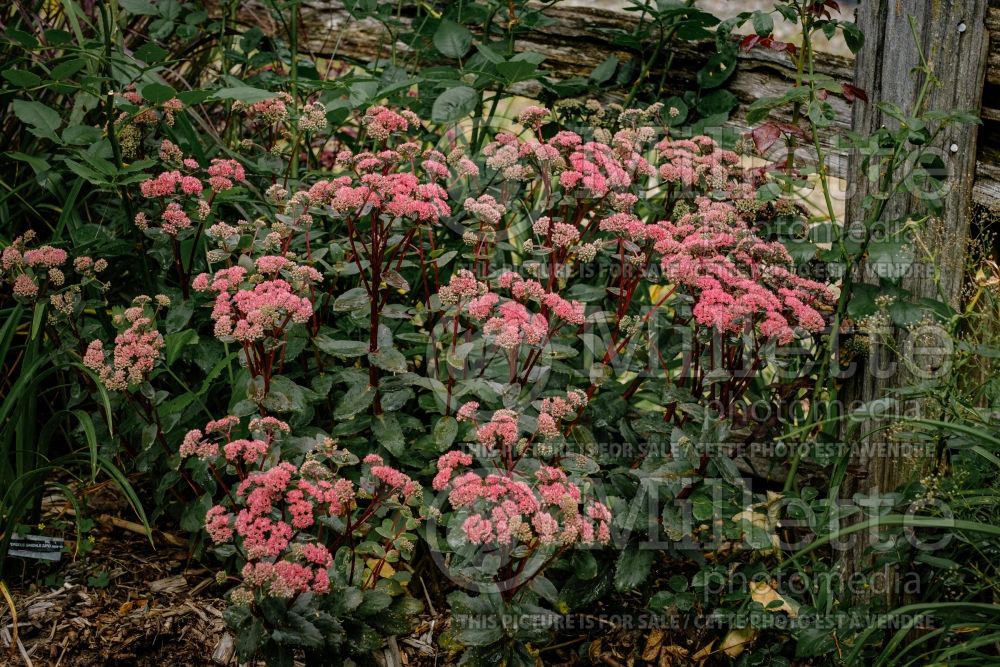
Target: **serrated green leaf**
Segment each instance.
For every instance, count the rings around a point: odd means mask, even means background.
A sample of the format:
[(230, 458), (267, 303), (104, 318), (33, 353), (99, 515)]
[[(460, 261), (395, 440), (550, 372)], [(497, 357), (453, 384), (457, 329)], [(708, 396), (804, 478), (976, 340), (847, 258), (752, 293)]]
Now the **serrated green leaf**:
[(64, 142), (71, 145), (84, 146), (91, 145), (100, 140), (102, 133), (98, 128), (82, 125), (74, 125), (64, 129), (61, 135)]
[(737, 60), (735, 53), (725, 52), (715, 54), (711, 57), (703, 68), (699, 70), (696, 76), (698, 85), (706, 89), (714, 88), (720, 86), (735, 72)]
[(314, 338), (315, 345), (324, 353), (341, 358), (350, 358), (362, 356), (368, 353), (369, 343), (363, 341), (345, 340), (335, 340), (325, 336), (321, 335)]
[(337, 312), (347, 312), (369, 307), (370, 299), (368, 292), (362, 287), (357, 287), (346, 291), (338, 296), (334, 301), (333, 306), (333, 310)]
[(594, 579), (597, 575), (599, 571), (598, 561), (590, 550), (580, 550), (573, 553), (572, 566), (574, 574), (581, 579), (586, 580)]
[(698, 112), (703, 116), (708, 116), (716, 114), (727, 114), (738, 104), (738, 100), (734, 94), (727, 90), (720, 89), (706, 95), (698, 102), (697, 107)]
[(450, 123), (461, 119), (476, 111), (479, 105), (479, 93), (471, 87), (462, 85), (450, 88), (439, 95), (433, 103), (431, 116), (434, 121), (441, 123)]
[(915, 254), (910, 244), (900, 240), (877, 240), (870, 243), (868, 250), (868, 266), (878, 277), (896, 280), (905, 276), (915, 260)]
[(643, 548), (642, 543), (632, 543), (621, 552), (617, 561), (614, 582), (616, 589), (621, 592), (633, 590), (646, 580), (649, 575), (654, 559), (655, 552), (649, 548)]
[(533, 78), (534, 78), (537, 72), (537, 66), (531, 62), (511, 60), (495, 64), (497, 71), (505, 80), (509, 85)]
[(197, 344), (199, 338), (197, 332), (192, 329), (185, 329), (173, 333), (167, 334), (164, 338), (164, 344), (166, 352), (166, 362), (168, 367), (173, 365), (178, 359), (183, 352), (185, 346)]
[(62, 124), (59, 114), (53, 109), (41, 103), (33, 101), (15, 100), (13, 104), (14, 112), (18, 119), (30, 126), (28, 130), (37, 136), (51, 139), (56, 142), (60, 141), (55, 132)]
[(270, 99), (277, 97), (277, 93), (261, 89), (248, 86), (240, 86), (236, 87), (228, 87), (217, 90), (211, 95), (212, 99), (221, 100), (235, 100), (246, 103), (253, 103)]
[(50, 75), (53, 80), (61, 80), (71, 76), (86, 66), (86, 60), (82, 58), (75, 58), (60, 63), (51, 69)]
[(261, 404), (270, 411), (279, 412), (302, 412), (306, 406), (305, 394), (304, 389), (285, 376), (274, 376), (270, 381), (267, 394)]
[(134, 56), (140, 60), (147, 62), (156, 62), (164, 60), (170, 55), (169, 51), (153, 43), (149, 42), (140, 46), (133, 52)]
[(150, 16), (159, 16), (159, 11), (154, 3), (149, 0), (117, 0), (122, 9), (132, 14)]
[(840, 23), (844, 38), (846, 44), (854, 55), (864, 46), (865, 38), (863, 32), (853, 23), (844, 21)]
[(770, 36), (774, 28), (773, 20), (769, 13), (758, 11), (753, 14), (751, 21), (755, 32), (758, 36), (765, 37)]
[(499, 53), (485, 44), (477, 43), (476, 46), (477, 51), (489, 62), (493, 64), (504, 62), (503, 56)]
[(378, 442), (395, 457), (401, 456), (404, 452), (405, 440), (401, 427), (396, 417), (393, 413), (385, 413), (373, 417), (372, 422), (372, 431), (373, 435)]
[(405, 356), (398, 350), (392, 347), (385, 347), (368, 354), (368, 358), (370, 363), (383, 370), (395, 373), (402, 373), (407, 371), (407, 364)]
[(433, 37), (433, 42), (436, 48), (445, 56), (457, 59), (461, 58), (470, 50), (472, 43), (472, 34), (467, 28), (452, 21), (446, 19), (441, 21)]
[(359, 384), (351, 387), (342, 397), (334, 411), (334, 418), (338, 420), (344, 420), (349, 419), (371, 406), (373, 402), (375, 393), (374, 389), (367, 385)]
[(168, 85), (159, 83), (152, 83), (142, 87), (141, 92), (144, 99), (154, 104), (160, 104), (169, 100), (176, 96), (176, 90), (172, 87)]
[(611, 78), (618, 66), (619, 62), (617, 55), (611, 54), (600, 64), (594, 68), (590, 75), (590, 79), (596, 83), (600, 84), (605, 82)]
[(22, 161), (29, 165), (37, 176), (49, 170), (51, 167), (47, 161), (39, 157), (29, 155), (19, 152), (8, 152), (3, 154), (13, 160)]
[(439, 451), (443, 451), (451, 447), (458, 433), (458, 422), (454, 417), (448, 416), (442, 416), (435, 423), (432, 434), (435, 443)]
[(29, 71), (16, 69), (6, 69), (0, 74), (5, 79), (15, 86), (22, 88), (33, 87), (41, 84), (41, 78), (37, 75)]

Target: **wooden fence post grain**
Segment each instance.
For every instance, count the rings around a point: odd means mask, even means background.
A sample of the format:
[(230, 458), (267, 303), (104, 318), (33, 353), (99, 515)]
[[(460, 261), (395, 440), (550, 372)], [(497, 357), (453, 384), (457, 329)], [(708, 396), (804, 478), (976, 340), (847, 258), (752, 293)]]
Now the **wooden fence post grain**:
[[(883, 126), (896, 130), (900, 122), (878, 109), (875, 102), (893, 103), (911, 114), (923, 79), (912, 71), (921, 61), (909, 21), (915, 19), (917, 42), (940, 82), (927, 97), (924, 111), (978, 110), (982, 99), (989, 40), (985, 25), (988, 0), (876, 0), (862, 3), (856, 20), (867, 41), (856, 59), (855, 84), (865, 90), (873, 104), (854, 104), (852, 130), (867, 137)], [(954, 124), (945, 129), (934, 145), (947, 168), (947, 187), (941, 214), (909, 236), (916, 260), (901, 283), (916, 298), (931, 298), (959, 308), (976, 166), (977, 125)], [(864, 424), (858, 432), (873, 434), (849, 445), (856, 448), (852, 463), (864, 473), (848, 479), (846, 493), (875, 504), (875, 498), (914, 478), (934, 463), (933, 455), (902, 455), (892, 448), (891, 434), (882, 428), (886, 423), (873, 420)], [(886, 345), (872, 345), (868, 359), (845, 384), (841, 399), (868, 401), (883, 397), (889, 387), (908, 387), (918, 382), (899, 362), (891, 373), (875, 374), (873, 368), (893, 362), (893, 355)], [(847, 227), (864, 219), (863, 202), (877, 187), (862, 168), (860, 155), (850, 156)], [(883, 221), (915, 219), (925, 216), (926, 204), (912, 192), (904, 192), (889, 200)], [(869, 540), (861, 540), (843, 555), (847, 574), (860, 572), (872, 562)], [(899, 580), (889, 574), (885, 591), (860, 592), (860, 597), (883, 596), (888, 602), (898, 598), (894, 583)], [(920, 413), (926, 406), (919, 401), (907, 402), (905, 411)], [(905, 335), (904, 331), (891, 333), (897, 350)], [(865, 266), (863, 280), (871, 283), (872, 266)]]

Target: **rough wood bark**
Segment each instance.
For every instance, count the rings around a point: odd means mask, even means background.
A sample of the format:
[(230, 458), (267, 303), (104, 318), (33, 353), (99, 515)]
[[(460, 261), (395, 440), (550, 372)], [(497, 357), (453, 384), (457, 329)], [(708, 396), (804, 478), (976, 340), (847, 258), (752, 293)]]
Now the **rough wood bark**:
[[(634, 13), (579, 6), (564, 7), (557, 4), (545, 10), (552, 24), (518, 41), (517, 50), (538, 52), (547, 58), (541, 67), (559, 78), (587, 75), (612, 52), (624, 61), (638, 56), (611, 43), (609, 30), (633, 30), (638, 19)], [(353, 19), (342, 3), (329, 0), (302, 0), (301, 50), (316, 57), (348, 59), (364, 62), (388, 55), (390, 45), (387, 29), (376, 21)], [(725, 86), (739, 98), (741, 109), (757, 98), (783, 94), (794, 77), (794, 68), (787, 56), (755, 48), (751, 53), (741, 53), (738, 69)], [(673, 50), (674, 58), (667, 82), (670, 95), (695, 88), (695, 74), (711, 52), (711, 45), (678, 42)], [(973, 193), (977, 204), (1000, 211), (1000, 152), (981, 152), (979, 176)], [(283, 29), (262, 0), (248, 0), (240, 5), (238, 17), (241, 24), (259, 27), (269, 35), (281, 35)], [(992, 0), (989, 18), (993, 41), (990, 46), (989, 81), (1000, 85), (1000, 0)], [(849, 82), (853, 76), (853, 64), (850, 59), (827, 53), (817, 53), (816, 72)], [(847, 173), (847, 156), (835, 148), (831, 140), (824, 140), (831, 174), (842, 179)], [(831, 95), (837, 119), (827, 136), (831, 138), (850, 126), (850, 109), (842, 99)], [(749, 129), (742, 112), (737, 112), (728, 124), (742, 133)], [(984, 118), (1000, 119), (1000, 98), (999, 94), (990, 108), (984, 109)], [(988, 124), (984, 134), (1000, 146), (1000, 125)], [(406, 25), (410, 20), (405, 8), (399, 20)], [(650, 75), (657, 80), (662, 71), (655, 66)], [(397, 44), (397, 53), (406, 51), (405, 45)]]
[[(987, 0), (877, 0), (861, 4), (857, 21), (867, 40), (856, 62), (856, 84), (866, 90), (871, 100), (895, 103), (906, 112), (912, 111), (923, 78), (909, 74), (920, 62), (908, 19), (915, 16), (920, 45), (941, 84), (933, 89), (925, 105), (926, 110), (979, 109), (986, 72), (988, 37), (985, 26)], [(941, 217), (912, 236), (917, 260), (902, 283), (915, 297), (947, 301), (953, 308), (959, 306), (976, 168), (977, 125), (954, 125), (944, 130), (935, 144), (948, 165), (948, 188)], [(883, 429), (865, 441), (854, 462), (867, 472), (849, 481), (849, 490), (864, 498), (888, 493), (934, 463), (931, 456), (893, 456), (889, 438)], [(887, 346), (874, 345), (866, 365), (860, 366), (841, 396), (867, 401), (885, 396), (887, 388), (907, 386), (921, 380), (910, 375), (899, 362), (894, 372), (877, 377), (872, 369), (894, 360)], [(862, 202), (877, 189), (861, 169), (860, 156), (852, 156), (847, 223), (863, 221)], [(898, 128), (898, 122), (867, 103), (854, 108), (853, 129), (866, 137), (882, 126)], [(905, 192), (888, 201), (883, 221), (922, 217), (927, 210), (919, 198)], [(871, 560), (863, 553), (869, 542), (861, 540), (848, 554), (847, 569), (858, 571)], [(894, 348), (905, 350), (906, 332), (894, 332)], [(924, 405), (913, 401), (905, 407), (908, 413), (923, 411)], [(862, 432), (870, 432), (885, 424), (870, 422), (862, 426)], [(890, 577), (886, 599), (894, 599)]]

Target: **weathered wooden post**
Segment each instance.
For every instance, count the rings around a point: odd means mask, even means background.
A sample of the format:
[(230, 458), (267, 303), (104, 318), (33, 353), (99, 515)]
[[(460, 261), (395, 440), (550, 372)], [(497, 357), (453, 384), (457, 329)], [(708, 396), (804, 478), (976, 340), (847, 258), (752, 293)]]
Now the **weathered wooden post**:
[[(877, 108), (876, 102), (894, 103), (905, 111), (913, 110), (923, 79), (912, 71), (921, 63), (921, 50), (940, 82), (927, 97), (924, 110), (979, 110), (987, 65), (988, 38), (985, 23), (988, 0), (877, 0), (861, 4), (856, 21), (867, 41), (856, 59), (855, 85), (866, 90), (871, 104), (854, 104), (853, 130), (866, 137), (883, 126), (896, 130), (900, 122)], [(963, 280), (964, 256), (969, 230), (976, 163), (977, 125), (955, 124), (945, 128), (934, 144), (947, 168), (947, 189), (940, 215), (922, 227), (913, 240), (915, 259), (901, 285), (916, 298), (931, 298), (958, 308)], [(933, 457), (892, 455), (890, 435), (880, 428), (858, 447), (852, 461), (867, 472), (848, 481), (847, 493), (872, 500), (913, 478), (933, 463)], [(848, 381), (841, 396), (868, 401), (883, 397), (890, 387), (905, 387), (918, 381), (898, 362), (890, 373), (875, 374), (872, 369), (892, 356), (885, 346), (874, 345), (867, 360)], [(847, 226), (864, 219), (863, 203), (877, 188), (861, 165), (862, 155), (852, 155), (848, 175)], [(922, 218), (927, 206), (915, 193), (905, 191), (888, 200), (883, 220), (890, 221)], [(864, 553), (870, 542), (866, 537), (843, 555), (847, 574), (862, 571), (872, 558)], [(889, 576), (884, 594), (887, 602), (897, 598), (893, 576)], [(881, 424), (870, 422), (861, 427), (862, 434)], [(917, 48), (911, 28), (911, 18), (916, 22)], [(898, 331), (893, 335), (897, 342), (902, 339)], [(921, 409), (918, 403), (907, 408)], [(861, 508), (874, 513), (874, 507)]]

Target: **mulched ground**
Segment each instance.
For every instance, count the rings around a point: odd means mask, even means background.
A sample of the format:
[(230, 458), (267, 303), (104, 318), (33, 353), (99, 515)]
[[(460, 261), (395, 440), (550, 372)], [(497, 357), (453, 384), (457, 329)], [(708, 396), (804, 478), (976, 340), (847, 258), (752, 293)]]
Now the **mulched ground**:
[(188, 550), (159, 540), (156, 551), (144, 537), (116, 527), (109, 521), (97, 527), (93, 551), (85, 557), (57, 568), (35, 561), (10, 560), (11, 586), (18, 613), (16, 643), (14, 639), (10, 610), (0, 605), (0, 664), (6, 664), (3, 647), (12, 645), (13, 653), (5, 656), (11, 665), (78, 667), (126, 665), (140, 667), (181, 667), (212, 664), (210, 654), (224, 633), (222, 611), (226, 603), (210, 590), (214, 583), (213, 573), (188, 561)]
[[(7, 604), (0, 597), (0, 665), (39, 667), (183, 667), (236, 665), (230, 637), (223, 622), (223, 589), (215, 584), (215, 573), (190, 559), (186, 541), (174, 534), (155, 532), (155, 549), (142, 532), (142, 527), (126, 518), (130, 511), (108, 493), (105, 504), (91, 505), (88, 515), (94, 518), (93, 547), (88, 555), (73, 559), (65, 554), (61, 563), (16, 559), (9, 560), (7, 580), (17, 611), (16, 623)], [(631, 632), (594, 617), (598, 623), (590, 632), (560, 637), (541, 653), (545, 665), (656, 665), (663, 667), (705, 664), (695, 647), (683, 648), (661, 631)], [(455, 662), (438, 646), (437, 638), (449, 625), (447, 610), (430, 604), (415, 631), (407, 637), (390, 638), (375, 658), (384, 667), (447, 667)], [(48, 498), (43, 516), (49, 527), (70, 513), (64, 499)]]

